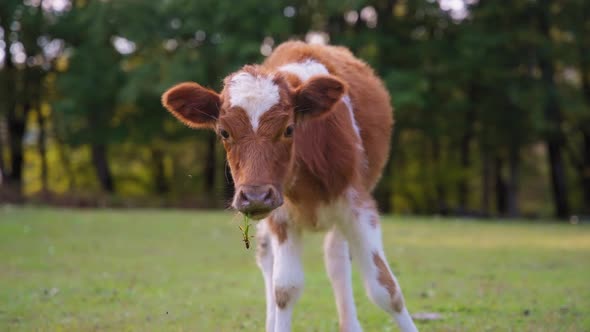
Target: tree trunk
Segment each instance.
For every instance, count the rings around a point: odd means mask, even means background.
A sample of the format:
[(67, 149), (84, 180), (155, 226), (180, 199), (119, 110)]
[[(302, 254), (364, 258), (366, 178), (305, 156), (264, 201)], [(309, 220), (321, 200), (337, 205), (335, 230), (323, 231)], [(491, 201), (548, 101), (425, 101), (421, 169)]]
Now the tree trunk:
[(65, 143), (62, 138), (61, 138), (57, 129), (57, 119), (53, 116), (53, 136), (56, 148), (60, 157), (63, 169), (68, 179), (68, 188), (70, 191), (75, 188), (76, 188), (76, 184), (75, 175), (69, 155), (65, 152), (66, 147)]
[(390, 213), (392, 208), (391, 199), (391, 187), (392, 165), (392, 161), (390, 158), (385, 165), (381, 179), (374, 190), (374, 196), (378, 207), (381, 212), (386, 213)]
[[(224, 202), (225, 200), (227, 206), (229, 207), (230, 206), (233, 199), (234, 191), (235, 191), (233, 177), (232, 177), (230, 168), (227, 159), (225, 159), (224, 166), (225, 164), (224, 170), (225, 176), (226, 182), (225, 180), (224, 195)], [(227, 158), (227, 156), (224, 157)]]
[[(555, 84), (554, 75), (555, 69), (549, 49), (541, 49), (539, 53), (539, 60), (545, 91), (546, 99), (544, 109), (544, 115), (548, 128), (545, 138), (545, 142), (548, 150), (548, 159), (550, 168), (553, 198), (555, 207), (555, 214), (557, 218), (566, 219), (570, 214), (568, 198), (567, 183), (562, 153), (563, 134), (561, 130), (561, 124), (562, 118), (558, 100), (557, 91)], [(541, 2), (541, 9), (539, 17), (539, 23), (541, 32), (548, 43), (551, 41), (549, 20), (551, 0), (545, 0)]]
[(0, 186), (2, 185), (4, 177), (6, 176), (6, 169), (4, 159), (4, 146), (5, 142), (3, 134), (3, 119), (0, 115)]
[(389, 206), (389, 212), (395, 211), (395, 193), (396, 195), (395, 181), (398, 168), (396, 168), (396, 163), (399, 159), (400, 152), (399, 143), (400, 136), (399, 131), (394, 127), (391, 139), (391, 150), (388, 163), (390, 164), (389, 169), (389, 179), (386, 185), (388, 189), (389, 193), (387, 198)]
[(491, 188), (491, 161), (489, 155), (486, 151), (482, 151), (482, 187), (481, 206), (482, 214), (486, 216), (490, 216), (490, 208), (491, 194), (490, 196)]
[[(3, 75), (1, 75), (4, 79), (1, 83), (6, 97), (0, 100), (0, 114), (7, 115), (0, 117), (0, 184), (2, 184), (9, 181), (9, 170), (4, 158), (5, 149), (11, 154), (12, 152), (9, 144), (10, 142), (10, 138), (7, 134), (6, 139), (3, 135), (3, 123), (7, 124), (6, 129), (8, 129), (8, 121), (7, 116), (15, 107), (14, 102), (15, 95), (14, 90), (14, 81), (12, 77), (14, 66), (10, 54), (10, 44), (7, 32), (10, 25), (8, 12), (6, 10), (1, 17), (0, 15), (0, 26), (4, 32), (4, 46), (2, 50), (4, 55), (4, 64)], [(1, 8), (0, 11), (5, 9)]]
[(108, 193), (114, 193), (114, 185), (112, 175), (108, 164), (107, 151), (105, 144), (96, 144), (92, 143), (91, 148), (92, 160), (100, 186), (102, 190)]
[(10, 147), (11, 171), (8, 177), (8, 182), (19, 192), (21, 192), (23, 179), (22, 177), (23, 163), (24, 159), (23, 152), (23, 138), (26, 127), (26, 122), (25, 120), (28, 109), (25, 104), (25, 109), (20, 113), (26, 113), (21, 116), (16, 115), (16, 110), (11, 111), (7, 116), (8, 124), (8, 129), (10, 140)]
[(566, 219), (569, 215), (569, 204), (567, 196), (567, 189), (565, 176), (565, 172), (561, 150), (561, 145), (553, 140), (548, 140), (547, 144), (548, 152), (548, 157), (551, 173), (552, 190), (555, 208), (555, 214), (557, 218)]
[(41, 172), (42, 192), (47, 194), (48, 190), (48, 167), (46, 153), (46, 135), (44, 127), (44, 121), (40, 119), (39, 125), (41, 129), (40, 130), (38, 148), (41, 161)]
[(510, 148), (509, 165), (509, 178), (507, 188), (507, 216), (513, 218), (519, 216), (520, 212), (519, 209), (518, 192), (519, 176), (520, 158), (519, 151), (518, 147), (514, 146)]
[(496, 157), (494, 165), (495, 184), (496, 198), (496, 208), (499, 215), (505, 216), (507, 211), (507, 186), (502, 173), (503, 163), (503, 159), (500, 157)]
[(164, 160), (164, 155), (163, 151), (157, 148), (152, 148), (151, 153), (153, 166), (154, 188), (156, 194), (161, 195), (165, 194), (169, 192), (169, 188), (168, 183), (166, 178)]
[(463, 215), (466, 212), (468, 204), (468, 197), (469, 193), (468, 186), (468, 171), (471, 165), (470, 160), (470, 143), (471, 139), (470, 130), (468, 129), (461, 139), (460, 154), (462, 172), (461, 176), (459, 180), (458, 189), (458, 193), (459, 203), (458, 212)]
[[(36, 89), (40, 87), (40, 73), (37, 68), (27, 67), (23, 70), (18, 71), (12, 60), (10, 49), (11, 44), (8, 37), (11, 31), (10, 27), (14, 13), (1, 13), (0, 18), (5, 37), (4, 50), (4, 70), (5, 82), (4, 91), (7, 97), (5, 102), (6, 116), (10, 141), (11, 171), (8, 177), (8, 181), (17, 193), (22, 193), (23, 173), (24, 156), (23, 137), (26, 131), (27, 120), (29, 112), (34, 105)], [(26, 38), (36, 38), (40, 34), (43, 15), (42, 9), (42, 1), (37, 9), (36, 20), (37, 24), (33, 29), (29, 31), (29, 35), (20, 35), (20, 41), (26, 44)], [(19, 77), (22, 84), (19, 89)], [(25, 46), (28, 52), (32, 52), (28, 48)], [(16, 74), (21, 73), (20, 77)]]
[(46, 152), (46, 137), (45, 118), (41, 111), (42, 103), (41, 86), (41, 82), (38, 82), (38, 86), (37, 95), (35, 96), (36, 102), (37, 119), (39, 128), (38, 147), (38, 151), (40, 156), (41, 164), (41, 171), (42, 193), (44, 194), (48, 192), (48, 168)]
[[(17, 193), (21, 193), (22, 181), (23, 153), (22, 141), (25, 130), (26, 122), (26, 108), (17, 113), (17, 70), (12, 61), (9, 49), (10, 43), (6, 41), (4, 53), (8, 56), (5, 56), (4, 70), (4, 92), (7, 97), (4, 102), (4, 106), (6, 114), (6, 120), (9, 144), (10, 166), (10, 170), (6, 177), (6, 181)], [(2, 27), (5, 32), (10, 31), (9, 26), (9, 22), (2, 22)]]
[(583, 133), (583, 162), (581, 170), (581, 183), (583, 190), (583, 204), (582, 209), (584, 213), (590, 213), (590, 130), (585, 130)]
[[(583, 138), (583, 144), (581, 145), (582, 153), (581, 161), (582, 163), (579, 168), (579, 175), (581, 180), (581, 184), (583, 192), (583, 200), (582, 209), (584, 213), (590, 213), (590, 120), (586, 120), (586, 122), (580, 124)], [(584, 45), (582, 41), (579, 41), (580, 75), (581, 73), (582, 90), (586, 104), (586, 109), (590, 112), (590, 61), (588, 57), (588, 50)]]
[(205, 162), (204, 169), (204, 175), (205, 179), (204, 186), (205, 186), (204, 191), (210, 199), (214, 199), (216, 195), (215, 194), (216, 167), (217, 162), (216, 161), (216, 142), (217, 138), (215, 132), (209, 132), (207, 139), (207, 149)]
[(440, 139), (434, 139), (432, 143), (433, 145), (433, 155), (435, 171), (436, 171), (435, 187), (437, 203), (437, 212), (442, 215), (449, 215), (449, 210), (447, 202), (447, 192), (444, 184), (441, 178), (442, 178), (440, 150)]
[[(459, 211), (465, 213), (468, 208), (468, 201), (469, 193), (468, 182), (469, 180), (468, 176), (471, 165), (470, 146), (474, 134), (473, 131), (476, 116), (475, 109), (471, 108), (465, 113), (465, 124), (464, 126), (465, 130), (461, 138), (460, 155), (462, 170), (462, 175), (458, 184), (459, 204)], [(469, 89), (470, 99), (474, 101), (474, 104), (477, 104), (478, 96), (476, 85), (472, 84)]]

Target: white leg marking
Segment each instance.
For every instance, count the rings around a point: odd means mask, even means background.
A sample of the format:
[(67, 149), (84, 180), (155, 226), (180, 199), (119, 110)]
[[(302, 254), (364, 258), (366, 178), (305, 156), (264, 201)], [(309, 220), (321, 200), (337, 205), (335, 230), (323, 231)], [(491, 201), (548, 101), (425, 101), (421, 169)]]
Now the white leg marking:
[(325, 235), (324, 246), (324, 256), (327, 273), (331, 282), (336, 302), (339, 318), (340, 332), (360, 332), (362, 329), (358, 320), (353, 294), (351, 278), (351, 266), (349, 249), (346, 240), (340, 230), (335, 226)]
[(358, 198), (351, 196), (349, 200), (353, 210), (353, 217), (346, 221), (342, 228), (349, 242), (354, 259), (359, 265), (367, 294), (374, 303), (392, 316), (396, 321), (401, 331), (406, 332), (413, 332), (417, 330), (409, 313), (405, 307), (402, 292), (398, 282), (388, 266), (383, 249), (378, 214), (371, 200), (355, 204)]
[(241, 72), (232, 77), (228, 87), (230, 102), (231, 106), (239, 106), (245, 110), (249, 117), (254, 131), (256, 131), (259, 125), (259, 118), (273, 106), (278, 103), (280, 98), (278, 86), (274, 83), (272, 77), (262, 76), (255, 76), (246, 72)]
[(258, 223), (257, 228), (257, 233), (256, 237), (257, 243), (257, 248), (256, 261), (262, 272), (265, 284), (266, 306), (266, 332), (273, 332), (275, 323), (275, 305), (273, 282), (273, 256), (271, 239), (268, 227), (268, 220), (266, 219)]
[[(273, 282), (276, 311), (274, 332), (285, 332), (291, 330), (291, 324), (293, 308), (302, 293), (304, 281), (303, 269), (301, 261), (301, 234), (300, 230), (294, 228), (292, 224), (280, 227), (286, 227), (285, 231), (286, 237), (282, 239), (274, 233), (272, 237), (272, 243), (274, 256), (273, 277)], [(281, 222), (288, 223), (288, 221), (278, 221)]]

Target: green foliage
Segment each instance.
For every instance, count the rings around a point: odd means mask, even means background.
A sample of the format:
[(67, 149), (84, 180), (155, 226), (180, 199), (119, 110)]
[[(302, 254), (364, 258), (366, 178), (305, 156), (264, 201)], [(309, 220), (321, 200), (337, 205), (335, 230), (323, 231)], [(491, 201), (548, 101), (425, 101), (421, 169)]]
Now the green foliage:
[[(519, 194), (518, 189), (549, 182), (549, 170), (538, 163), (547, 153), (538, 147), (550, 135), (561, 135), (561, 147), (568, 158), (563, 169), (568, 176), (576, 212), (584, 209), (582, 180), (590, 166), (584, 153), (586, 137), (590, 137), (590, 49), (587, 1), (547, 2), (520, 0), (508, 2), (470, 1), (462, 18), (442, 9), (440, 2), (421, 0), (389, 1), (238, 1), (190, 0), (146, 1), (123, 0), (119, 1), (76, 1), (65, 11), (41, 10), (25, 1), (3, 1), (0, 7), (0, 18), (10, 43), (22, 42), (29, 57), (44, 51), (38, 40), (60, 40), (65, 42), (56, 59), (48, 59), (41, 65), (20, 65), (14, 77), (4, 69), (0, 73), (6, 80), (18, 80), (18, 111), (26, 106), (29, 82), (40, 77), (43, 82), (43, 100), (53, 106), (48, 119), (56, 133), (49, 135), (76, 149), (99, 144), (108, 145), (111, 168), (123, 171), (130, 158), (111, 151), (127, 151), (126, 143), (140, 151), (162, 150), (169, 165), (166, 180), (171, 183), (170, 196), (184, 193), (186, 174), (205, 169), (212, 156), (221, 156), (217, 146), (206, 141), (212, 134), (187, 130), (162, 109), (159, 96), (171, 85), (184, 81), (195, 81), (219, 91), (222, 77), (248, 63), (262, 62), (261, 44), (273, 47), (292, 38), (302, 39), (310, 31), (325, 31), (331, 43), (345, 45), (375, 68), (392, 94), (396, 120), (392, 159), (378, 192), (380, 202), (398, 202), (393, 209), (422, 213), (443, 212), (440, 206), (486, 214), (506, 214), (479, 203), (487, 196), (503, 196), (499, 189), (482, 183), (506, 183), (525, 208), (521, 213), (535, 213), (546, 206), (547, 195)], [(224, 177), (218, 174), (194, 174), (201, 185), (209, 177), (215, 177), (214, 188), (205, 188), (204, 196), (223, 189)], [(542, 74), (541, 61), (546, 58), (555, 69), (552, 88)], [(556, 96), (561, 124), (548, 118), (545, 107)], [(155, 178), (148, 161), (136, 178)], [(549, 26), (549, 35), (540, 28), (545, 13)], [(536, 177), (516, 177), (531, 168)], [(221, 171), (222, 157), (210, 162)], [(59, 160), (50, 164), (50, 168), (60, 168)], [(151, 188), (141, 180), (137, 188)], [(197, 163), (190, 168), (183, 168), (189, 161)], [(538, 189), (549, 193), (548, 184)], [(9, 28), (14, 21), (21, 28)]]

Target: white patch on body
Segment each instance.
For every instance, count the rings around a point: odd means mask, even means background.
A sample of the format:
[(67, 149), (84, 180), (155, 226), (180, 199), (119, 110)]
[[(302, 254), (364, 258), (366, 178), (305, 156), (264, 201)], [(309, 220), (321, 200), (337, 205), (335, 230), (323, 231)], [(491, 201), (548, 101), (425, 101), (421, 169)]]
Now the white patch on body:
[(245, 72), (242, 72), (235, 75), (231, 80), (228, 87), (230, 102), (231, 106), (238, 106), (245, 110), (249, 117), (254, 131), (256, 131), (259, 125), (260, 117), (272, 107), (278, 103), (280, 98), (278, 86), (273, 82), (272, 77), (260, 76), (255, 76)]
[(354, 130), (357, 137), (357, 148), (361, 153), (364, 157), (362, 160), (362, 167), (367, 170), (369, 166), (368, 164), (368, 160), (365, 154), (365, 150), (362, 144), (362, 138), (360, 135), (360, 129), (354, 115), (354, 111), (352, 103), (349, 94), (342, 96), (341, 100), (347, 107), (352, 124)]
[(343, 101), (347, 108), (352, 121), (353, 128), (360, 141), (361, 138), (360, 133), (360, 129), (356, 120), (354, 114), (352, 103), (349, 95), (344, 95), (341, 100)]
[(295, 74), (303, 82), (305, 82), (315, 75), (328, 75), (329, 73), (326, 67), (322, 64), (313, 60), (309, 59), (302, 62), (296, 63), (292, 63), (284, 65), (279, 68), (279, 71), (289, 72)]

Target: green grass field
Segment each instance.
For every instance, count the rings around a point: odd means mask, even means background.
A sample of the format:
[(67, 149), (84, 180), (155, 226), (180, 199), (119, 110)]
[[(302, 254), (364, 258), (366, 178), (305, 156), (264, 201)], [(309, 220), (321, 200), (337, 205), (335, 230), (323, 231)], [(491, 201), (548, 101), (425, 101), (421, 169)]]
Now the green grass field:
[[(222, 212), (143, 210), (86, 210), (82, 211), (49, 209), (0, 207), (0, 331), (262, 331), (264, 327), (264, 299), (262, 278), (254, 261), (254, 250), (245, 250), (238, 227), (241, 218)], [(382, 222), (386, 253), (404, 290), (410, 312), (436, 312), (444, 315), (442, 320), (416, 322), (422, 331), (590, 331), (590, 225), (452, 220), (425, 218), (388, 217)], [(294, 331), (337, 331), (336, 313), (330, 286), (324, 271), (321, 249), (321, 234), (306, 234), (305, 258), (306, 285), (304, 293), (294, 312)], [(388, 317), (367, 300), (356, 270), (354, 275), (356, 299), (361, 323), (366, 331), (397, 331)]]

